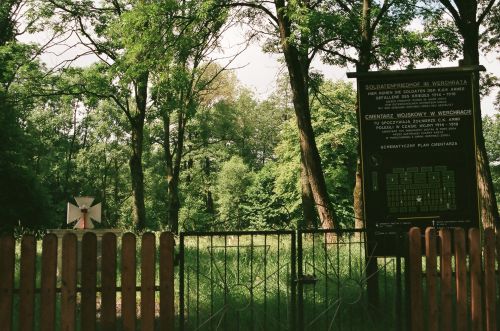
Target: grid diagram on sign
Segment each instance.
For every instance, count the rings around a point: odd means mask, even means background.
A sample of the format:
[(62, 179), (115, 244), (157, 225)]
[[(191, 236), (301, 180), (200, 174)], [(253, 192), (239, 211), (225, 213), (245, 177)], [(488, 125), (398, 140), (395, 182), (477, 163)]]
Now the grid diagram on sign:
[(456, 210), (455, 179), (455, 174), (453, 170), (449, 170), (446, 166), (428, 166), (424, 167), (393, 168), (391, 173), (386, 174), (387, 200), (389, 213), (427, 212), (450, 211)]

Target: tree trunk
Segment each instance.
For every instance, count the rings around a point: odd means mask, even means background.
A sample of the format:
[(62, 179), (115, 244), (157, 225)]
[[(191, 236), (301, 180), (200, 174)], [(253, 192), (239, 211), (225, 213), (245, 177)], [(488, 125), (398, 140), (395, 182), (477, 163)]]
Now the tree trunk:
[[(215, 214), (215, 209), (214, 202), (210, 186), (208, 185), (207, 184), (206, 193), (206, 212), (211, 214)], [(211, 172), (210, 166), (210, 158), (206, 156), (204, 162), (204, 173), (206, 177), (206, 179), (210, 182), (209, 180)], [(203, 147), (207, 147), (206, 145)]]
[(132, 154), (129, 161), (131, 176), (131, 180), (133, 195), (133, 220), (137, 230), (141, 230), (145, 228), (146, 215), (145, 211), (144, 194), (144, 178), (142, 164), (143, 140), (143, 126), (138, 123), (133, 126), (131, 131), (132, 135), (131, 141), (132, 147)]
[[(371, 239), (375, 236), (371, 227), (365, 234), (365, 269), (367, 281), (367, 288), (369, 307), (375, 315), (378, 311), (379, 303), (379, 281), (378, 277), (379, 271), (377, 258), (371, 255), (375, 251), (376, 243)], [(371, 15), (371, 0), (363, 0), (362, 16), (361, 23), (361, 41), (358, 62), (356, 68), (356, 72), (368, 72), (371, 66), (372, 60), (372, 45), (374, 30), (377, 27), (371, 25), (372, 18)], [(361, 171), (361, 141), (359, 138), (357, 148), (358, 152), (358, 156), (356, 174), (356, 184), (354, 192), (354, 198), (355, 222), (356, 226), (366, 227), (366, 222), (364, 213), (363, 186)], [(356, 105), (356, 111), (359, 115), (359, 103), (357, 100)], [(360, 128), (360, 124), (358, 121), (358, 128)]]
[[(489, 163), (483, 132), (481, 111), (480, 108), (480, 99), (477, 100), (478, 110), (475, 115), (476, 125), (476, 173), (478, 184), (478, 189), (480, 197), (480, 211), (483, 228), (494, 226), (496, 227), (500, 219)], [(460, 65), (479, 65), (479, 26), (476, 22), (476, 11), (472, 10), (467, 12), (461, 29), (459, 29), (463, 38), (463, 59)], [(479, 76), (477, 76), (474, 83), (479, 87)]]
[(335, 215), (330, 203), (323, 172), (319, 152), (316, 145), (314, 133), (312, 126), (309, 104), (308, 85), (308, 68), (309, 64), (302, 60), (299, 51), (294, 45), (290, 43), (291, 31), (291, 25), (290, 21), (286, 15), (286, 8), (283, 0), (276, 0), (275, 2), (280, 34), (280, 38), (282, 49), (290, 78), (290, 82), (295, 113), (299, 132), (301, 153), (304, 159), (304, 165), (307, 170), (309, 182), (312, 192), (322, 228), (327, 229), (331, 229), (336, 227), (335, 220)]
[(175, 175), (175, 170), (172, 174), (167, 175), (168, 189), (168, 213), (170, 230), (174, 233), (178, 233), (179, 229), (179, 215), (180, 205), (178, 185), (179, 183), (178, 176)]
[(301, 169), (300, 173), (301, 191), (301, 198), (303, 214), (303, 218), (302, 223), (300, 226), (302, 228), (316, 228), (317, 226), (315, 209), (314, 208), (314, 200), (309, 182), (307, 171), (302, 155), (301, 156)]
[[(76, 103), (73, 107), (73, 111), (72, 128), (73, 132), (70, 144), (68, 148), (68, 153), (66, 161), (66, 167), (64, 181), (64, 190), (63, 188), (64, 195), (67, 199), (70, 193), (69, 190), (69, 183), (70, 179), (74, 153), (77, 135), (77, 107)], [(65, 222), (62, 226), (66, 226)], [(74, 194), (78, 192), (73, 192)]]
[(147, 94), (148, 74), (147, 72), (140, 75), (134, 85), (135, 91), (135, 98), (137, 110), (136, 114), (131, 119), (131, 136), (132, 154), (129, 162), (131, 174), (132, 189), (134, 198), (133, 205), (133, 220), (137, 230), (141, 230), (145, 228), (146, 224), (146, 213), (144, 199), (144, 177), (142, 164), (143, 142), (144, 123), (147, 103)]
[[(372, 37), (374, 32), (371, 26), (371, 0), (363, 0), (362, 16), (361, 23), (361, 42), (358, 57), (358, 61), (356, 65), (356, 72), (368, 72), (371, 65), (371, 61)], [(357, 148), (358, 156), (356, 168), (356, 178), (353, 196), (353, 206), (355, 221), (354, 219), (355, 228), (359, 229), (365, 227), (363, 192), (363, 184), (361, 170), (361, 141), (358, 140)], [(356, 110), (358, 121), (359, 119), (359, 104), (357, 100), (356, 105)], [(358, 124), (358, 129), (360, 126), (358, 122)]]
[(119, 185), (119, 180), (120, 172), (119, 174), (120, 166), (118, 163), (118, 159), (116, 157), (114, 160), (114, 176), (113, 181), (114, 179), (113, 194), (113, 207), (111, 227), (117, 226), (115, 225), (118, 224), (119, 214), (119, 207), (120, 203), (119, 194), (120, 190)]
[(182, 111), (178, 111), (178, 116), (177, 125), (178, 129), (177, 136), (177, 144), (174, 149), (176, 153), (172, 154), (170, 143), (170, 116), (167, 110), (163, 114), (164, 136), (164, 145), (166, 161), (166, 166), (168, 190), (168, 195), (167, 199), (168, 207), (168, 224), (172, 233), (178, 233), (179, 229), (179, 212), (180, 208), (179, 189), (179, 183), (181, 163), (184, 143), (185, 121), (185, 117)]
[(361, 166), (361, 161), (359, 156), (358, 156), (356, 168), (356, 178), (354, 190), (353, 195), (353, 201), (354, 216), (355, 218), (354, 223), (356, 229), (361, 229), (365, 227), (364, 213), (363, 196)]

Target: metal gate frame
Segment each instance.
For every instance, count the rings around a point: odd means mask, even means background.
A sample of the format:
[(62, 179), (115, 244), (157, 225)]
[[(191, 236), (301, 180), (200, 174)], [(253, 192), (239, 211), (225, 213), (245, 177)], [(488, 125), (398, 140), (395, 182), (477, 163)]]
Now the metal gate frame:
[[(406, 261), (404, 239), (401, 233), (394, 234), (400, 255), (393, 257), (374, 257), (369, 251), (373, 245), (366, 245), (367, 231), (363, 229), (316, 230), (280, 231), (229, 231), (207, 232), (186, 232), (180, 234), (179, 265), (179, 329), (183, 331), (188, 328), (186, 314), (189, 310), (189, 297), (186, 308), (186, 259), (186, 238), (191, 237), (197, 238), (197, 255), (200, 249), (199, 239), (205, 237), (224, 237), (224, 246), (217, 246), (223, 250), (224, 267), (227, 263), (228, 247), (238, 247), (238, 260), (240, 248), (245, 247), (250, 249), (251, 255), (258, 245), (254, 245), (254, 238), (274, 236), (290, 238), (288, 250), (290, 267), (288, 271), (289, 286), (288, 291), (288, 324), (281, 330), (304, 331), (313, 327), (310, 320), (306, 321), (306, 314), (310, 314), (310, 303), (307, 299), (308, 291), (319, 288), (326, 294), (322, 297), (327, 301), (321, 302), (322, 309), (314, 319), (321, 319), (322, 328), (314, 327), (319, 330), (357, 329), (342, 320), (342, 316), (339, 312), (343, 306), (358, 304), (353, 299), (362, 299), (366, 309), (377, 320), (382, 313), (389, 316), (391, 329), (402, 331), (408, 311), (404, 307), (403, 295), (402, 258)], [(311, 257), (311, 243), (303, 238), (312, 236), (312, 259), (316, 258), (314, 254), (315, 236), (323, 237), (322, 242), (317, 244), (316, 249), (321, 248), (323, 255), (321, 270), (312, 266), (316, 262), (308, 262)], [(239, 238), (244, 237), (251, 237), (251, 246), (228, 246), (227, 238), (231, 236)], [(350, 284), (359, 287), (359, 298), (343, 298), (341, 293)], [(343, 278), (340, 274), (345, 265), (348, 265), (347, 273), (351, 273), (356, 268), (361, 268), (357, 274), (362, 278)], [(195, 330), (215, 329), (229, 330), (220, 322), (214, 327), (210, 321), (211, 328), (196, 327)], [(341, 260), (342, 245), (346, 245), (349, 253), (345, 264)], [(226, 305), (226, 294), (229, 290), (229, 284), (224, 280), (224, 305)], [(385, 299), (380, 306), (378, 300), (379, 288)], [(250, 301), (253, 305), (253, 285), (249, 285)], [(336, 256), (330, 259), (329, 246)], [(355, 245), (358, 255), (350, 255)], [(251, 318), (253, 326), (254, 317), (252, 304)], [(196, 258), (199, 267), (199, 254)], [(190, 282), (199, 284), (199, 280)], [(347, 242), (341, 241), (347, 238)], [(378, 260), (377, 264), (372, 263)]]
[[(286, 313), (288, 318), (283, 330), (296, 331), (296, 312), (297, 306), (296, 299), (297, 295), (296, 268), (296, 231), (282, 230), (284, 231), (229, 231), (207, 232), (185, 232), (180, 234), (179, 261), (179, 329), (183, 331), (190, 327), (186, 324), (189, 318), (186, 313), (190, 314), (189, 307), (189, 297), (186, 303), (186, 280), (185, 278), (187, 269), (186, 252), (186, 239), (190, 237), (196, 238), (196, 277), (198, 277), (195, 282), (196, 291), (199, 291), (200, 263), (200, 238), (209, 238), (210, 246), (210, 269), (213, 265), (213, 248), (217, 247), (223, 250), (224, 270), (219, 272), (219, 276), (224, 275), (223, 287), (224, 301), (223, 309), (235, 308), (226, 301), (230, 286), (226, 279), (227, 271), (227, 263), (228, 249), (237, 247), (238, 268), (240, 264), (240, 251), (244, 248), (250, 249), (250, 278), (251, 280), (254, 266), (253, 257), (254, 249), (260, 246), (254, 244), (254, 238), (264, 238), (264, 247), (268, 237), (277, 237), (278, 243), (278, 261), (280, 261), (280, 239), (288, 237), (289, 243), (289, 247), (282, 254), (289, 255), (289, 260), (286, 256), (282, 261), (288, 260), (289, 269), (286, 273), (289, 280), (286, 280), (288, 296), (287, 301), (288, 310)], [(204, 321), (199, 326), (199, 319), (196, 315), (196, 326), (193, 330), (205, 330), (209, 329), (220, 330), (230, 330), (224, 325), (220, 325), (221, 319), (218, 324), (210, 320)], [(254, 319), (253, 313), (253, 290), (256, 286), (252, 283), (247, 286), (251, 297), (249, 306), (252, 323)], [(213, 237), (224, 237), (224, 244), (221, 246), (213, 245)], [(250, 237), (250, 245), (239, 245), (241, 237)], [(228, 237), (236, 237), (238, 245), (236, 246), (228, 244)], [(210, 270), (210, 280), (212, 295), (213, 291), (212, 281), (214, 276)], [(267, 247), (264, 250), (264, 266), (267, 256)], [(277, 270), (279, 284), (280, 265)], [(199, 308), (197, 305), (195, 314), (199, 314)], [(196, 300), (198, 301), (199, 292), (196, 292)], [(226, 314), (219, 311), (214, 312), (218, 314)], [(266, 280), (265, 275), (264, 278), (264, 287)], [(280, 289), (278, 283), (278, 294)], [(238, 270), (238, 280), (240, 271)], [(264, 276), (266, 271), (264, 267)], [(210, 312), (213, 313), (213, 307)], [(213, 315), (208, 318), (212, 319)]]

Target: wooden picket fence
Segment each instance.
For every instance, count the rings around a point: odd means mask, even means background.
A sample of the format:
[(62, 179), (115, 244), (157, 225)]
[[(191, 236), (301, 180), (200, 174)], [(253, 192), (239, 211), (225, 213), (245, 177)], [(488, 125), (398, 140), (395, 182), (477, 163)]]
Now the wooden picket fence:
[[(69, 232), (62, 239), (62, 267), (59, 277), (57, 271), (58, 249), (58, 237), (52, 233), (43, 237), (41, 256), (41, 270), (36, 270), (37, 262), (37, 244), (34, 236), (23, 236), (20, 245), (20, 264), (16, 273), (16, 242), (12, 236), (0, 237), (0, 330), (12, 331), (16, 315), (17, 329), (22, 331), (34, 330), (36, 318), (39, 330), (45, 331), (81, 329), (87, 331), (94, 331), (99, 324), (101, 330), (135, 330), (137, 326), (142, 330), (174, 330), (174, 240), (171, 233), (161, 233), (158, 250), (156, 248), (156, 237), (152, 232), (142, 235), (140, 249), (140, 269), (136, 260), (136, 236), (131, 233), (124, 234), (121, 239), (121, 259), (117, 260), (117, 239), (114, 233), (103, 234), (101, 245), (102, 249), (100, 271), (97, 261), (97, 242), (96, 235), (92, 233), (84, 233), (81, 244), (81, 267), (79, 272), (77, 264), (77, 237)], [(99, 319), (97, 315), (97, 296), (100, 292), (100, 304)], [(120, 283), (117, 283), (117, 268), (120, 264)], [(117, 314), (117, 296), (121, 307), (121, 314)], [(140, 283), (137, 283), (137, 269), (140, 270)], [(136, 304), (140, 296), (140, 309)], [(155, 303), (159, 296), (159, 309)], [(37, 310), (35, 301), (39, 302)], [(20, 279), (15, 279), (17, 273)]]
[[(500, 234), (495, 235), (495, 231), (490, 228), (485, 230), (481, 241), (479, 229), (469, 229), (467, 241), (464, 229), (442, 229), (438, 231), (431, 228), (426, 229), (424, 241), (422, 235), (420, 228), (412, 228), (409, 233), (409, 247), (410, 305), (411, 331), (430, 330), (485, 330), (490, 331), (497, 330), (496, 285), (495, 261), (500, 262)], [(425, 269), (423, 267), (422, 254), (425, 250)], [(425, 284), (421, 279), (425, 275)], [(426, 249), (422, 249), (423, 241)]]

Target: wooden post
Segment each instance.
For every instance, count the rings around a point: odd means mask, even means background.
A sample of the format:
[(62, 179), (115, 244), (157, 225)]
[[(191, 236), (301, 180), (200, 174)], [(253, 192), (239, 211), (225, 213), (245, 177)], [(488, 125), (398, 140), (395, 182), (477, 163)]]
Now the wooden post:
[(42, 249), (41, 285), (40, 314), (40, 331), (52, 331), (56, 329), (55, 316), (56, 318), (56, 287), (57, 265), (57, 253), (58, 239), (55, 234), (48, 234), (43, 238)]
[(154, 331), (155, 313), (155, 235), (152, 233), (146, 233), (142, 235), (141, 256), (141, 330), (148, 331)]
[(122, 238), (122, 273), (121, 277), (122, 293), (122, 309), (123, 331), (136, 331), (136, 253), (136, 238), (134, 234), (130, 233), (125, 233)]
[(454, 232), (455, 267), (456, 275), (456, 315), (457, 313), (456, 328), (457, 331), (464, 331), (468, 329), (467, 306), (467, 278), (465, 232), (462, 228), (456, 228)]
[(440, 248), (441, 246), (441, 330), (452, 330), (452, 299), (453, 295), (452, 288), (452, 277), (451, 254), (451, 235), (449, 229), (440, 229), (439, 234), (441, 243)]
[(13, 299), (14, 277), (15, 251), (15, 239), (11, 236), (2, 236), (0, 239), (0, 313), (0, 325), (3, 331), (12, 331)]
[(494, 229), (489, 228), (484, 231), (485, 250), (484, 251), (484, 260), (485, 292), (484, 290), (485, 298), (486, 328), (487, 331), (497, 331), (496, 314), (496, 290), (495, 267), (495, 236)]
[(437, 254), (436, 249), (437, 245), (436, 238), (436, 231), (432, 228), (427, 228), (425, 233), (426, 253), (426, 277), (427, 291), (428, 303), (427, 301), (428, 309), (428, 331), (438, 331), (439, 327), (438, 309), (437, 302), (438, 304), (437, 291)]
[(29, 331), (34, 329), (34, 316), (35, 294), (35, 275), (36, 253), (36, 241), (33, 235), (23, 236), (21, 243), (21, 255), (20, 278), (20, 289), (19, 330), (24, 331)]
[(424, 331), (423, 320), (423, 306), (421, 274), (422, 274), (422, 264), (421, 235), (420, 228), (412, 228), (409, 233), (409, 243), (410, 281), (411, 312), (411, 331)]
[(88, 232), (83, 235), (82, 242), (82, 253), (81, 286), (82, 290), (81, 297), (81, 324), (82, 330), (89, 331), (95, 331), (96, 327), (96, 298), (97, 264), (97, 239), (95, 233)]
[(61, 331), (67, 331), (76, 330), (76, 296), (77, 274), (77, 239), (75, 234), (69, 233), (62, 238), (62, 272), (61, 295)]
[(160, 326), (162, 330), (170, 331), (174, 330), (175, 321), (174, 298), (174, 248), (175, 242), (172, 233), (167, 232), (163, 232), (160, 237), (160, 269), (159, 273), (160, 279)]
[(101, 316), (101, 330), (116, 330), (116, 270), (117, 252), (116, 237), (114, 233), (105, 233), (102, 238), (101, 278), (102, 289)]
[[(500, 269), (500, 231), (497, 231), (496, 236), (496, 262)], [(496, 285), (499, 290), (500, 288), (500, 276), (497, 276), (496, 279)], [(500, 303), (500, 300), (499, 301)]]
[(481, 290), (481, 254), (479, 230), (477, 229), (469, 229), (470, 260), (471, 304), (471, 309), (472, 331), (482, 331), (482, 306), (481, 299), (482, 301)]

